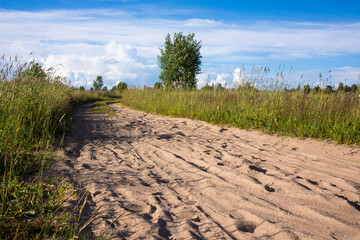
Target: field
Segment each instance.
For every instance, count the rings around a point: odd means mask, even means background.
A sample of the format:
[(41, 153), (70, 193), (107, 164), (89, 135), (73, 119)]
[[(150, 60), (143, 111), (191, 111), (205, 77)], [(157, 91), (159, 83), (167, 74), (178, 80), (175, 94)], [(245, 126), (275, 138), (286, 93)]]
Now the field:
[(336, 92), (332, 93), (310, 91), (309, 93), (302, 90), (283, 91), (259, 91), (253, 88), (240, 88), (236, 90), (219, 90), (213, 89), (207, 90), (179, 91), (168, 91), (153, 89), (134, 89), (123, 92), (122, 103), (132, 108), (149, 112), (178, 117), (182, 117), (200, 120), (215, 124), (227, 125), (245, 129), (257, 129), (266, 133), (275, 133), (281, 135), (294, 136), (302, 138), (311, 138), (333, 140), (339, 143), (354, 144), (360, 145), (360, 102), (359, 93)]

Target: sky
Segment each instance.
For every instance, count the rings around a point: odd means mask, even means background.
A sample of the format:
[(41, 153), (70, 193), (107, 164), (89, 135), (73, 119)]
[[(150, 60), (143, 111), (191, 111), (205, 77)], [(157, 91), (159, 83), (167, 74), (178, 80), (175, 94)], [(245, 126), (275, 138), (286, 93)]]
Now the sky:
[[(261, 67), (269, 69), (264, 78), (284, 81), (291, 86), (295, 86), (299, 83), (315, 85), (322, 81), (335, 86), (340, 82), (347, 84), (360, 84), (360, 7), (360, 1), (325, 1), (275, 1), (256, 0), (250, 1), (210, 0), (156, 1), (127, 0), (54, 0), (40, 1), (0, 0), (0, 55), (11, 56), (21, 56), (25, 59), (34, 59), (48, 67), (54, 67), (59, 75), (66, 77), (74, 87), (85, 86), (88, 90), (98, 75), (103, 77), (105, 85), (109, 88), (121, 81), (131, 86), (154, 85), (161, 70), (156, 62), (167, 33), (195, 33), (195, 38), (202, 42), (202, 72), (198, 76), (198, 86), (221, 83), (230, 87), (241, 83), (244, 76), (255, 79)], [(286, 73), (280, 79), (276, 76), (279, 71)]]

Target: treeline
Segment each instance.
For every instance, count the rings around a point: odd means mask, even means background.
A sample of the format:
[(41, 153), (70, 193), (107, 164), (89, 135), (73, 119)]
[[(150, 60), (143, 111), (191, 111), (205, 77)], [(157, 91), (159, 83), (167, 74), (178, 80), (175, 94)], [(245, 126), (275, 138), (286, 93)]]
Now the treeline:
[[(93, 81), (93, 84), (91, 88), (90, 87), (90, 91), (108, 91), (107, 87), (105, 86), (104, 85), (103, 79), (101, 75), (97, 76), (96, 80)], [(120, 80), (120, 82), (112, 87), (111, 91), (119, 91), (124, 90), (128, 88), (128, 86), (125, 82), (121, 82)], [(73, 89), (78, 90), (85, 91), (85, 87), (83, 86), (78, 87), (80, 88), (73, 87)]]
[[(336, 89), (332, 85), (328, 85), (324, 88), (319, 87), (321, 86), (316, 86), (312, 88), (308, 84), (301, 87), (300, 83), (297, 88), (293, 89), (283, 88), (284, 91), (289, 92), (299, 92), (303, 91), (304, 93), (309, 94), (310, 92), (315, 93), (328, 93), (326, 94), (335, 93), (356, 93), (360, 88), (358, 85), (354, 84), (350, 85), (352, 86), (344, 85), (341, 81)], [(202, 91), (213, 90), (220, 91), (225, 90), (227, 89), (220, 84), (213, 84), (211, 85), (207, 84), (200, 89)], [(261, 91), (252, 84), (248, 83), (247, 82), (244, 86), (240, 86), (234, 89), (244, 89), (257, 91)], [(159, 88), (163, 88), (161, 87), (155, 87), (155, 84), (154, 87), (155, 89)], [(280, 86), (278, 89), (282, 89)], [(162, 83), (158, 83), (156, 84), (160, 84)]]

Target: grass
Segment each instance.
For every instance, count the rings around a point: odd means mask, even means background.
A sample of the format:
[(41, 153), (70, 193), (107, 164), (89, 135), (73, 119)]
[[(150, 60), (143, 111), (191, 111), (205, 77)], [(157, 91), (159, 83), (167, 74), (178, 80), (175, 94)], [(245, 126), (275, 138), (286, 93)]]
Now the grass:
[[(55, 76), (51, 69), (45, 70), (39, 65), (35, 63), (22, 63), (21, 59), (15, 58), (6, 59), (2, 57), (0, 64), (0, 174), (0, 239), (59, 239), (80, 238), (85, 239), (97, 237), (91, 234), (82, 232), (88, 223), (81, 216), (87, 195), (74, 189), (68, 180), (62, 178), (58, 179), (43, 176), (43, 171), (56, 157), (53, 153), (55, 148), (61, 144), (63, 137), (69, 126), (73, 106), (84, 102), (107, 99), (118, 96), (118, 93), (100, 92), (89, 92), (74, 90), (69, 87), (65, 80)], [(78, 204), (70, 209), (67, 205), (70, 199), (77, 199)]]
[(92, 112), (96, 114), (105, 114), (109, 116), (116, 116), (115, 111), (111, 106), (110, 108), (109, 104), (115, 103), (119, 103), (120, 102), (119, 99), (107, 99), (105, 100), (97, 101), (93, 103), (91, 107), (92, 107)]
[(310, 137), (312, 138), (333, 140), (339, 143), (354, 144), (360, 145), (360, 106), (359, 93), (332, 93), (328, 94), (323, 91), (306, 93), (301, 90), (288, 91), (284, 90), (266, 90), (260, 91), (252, 87), (240, 87), (239, 89), (205, 90), (195, 90), (189, 91), (175, 90), (171, 91), (151, 89), (131, 89), (124, 92), (122, 96), (122, 104), (139, 110), (178, 117), (182, 117), (201, 120), (215, 124), (227, 125), (245, 129), (257, 129), (267, 133), (273, 133), (304, 138)]
[(73, 90), (70, 92), (70, 96), (72, 100), (73, 104), (82, 104), (88, 102), (93, 102), (103, 100), (117, 99), (121, 98), (121, 95), (122, 91), (87, 91), (77, 90)]

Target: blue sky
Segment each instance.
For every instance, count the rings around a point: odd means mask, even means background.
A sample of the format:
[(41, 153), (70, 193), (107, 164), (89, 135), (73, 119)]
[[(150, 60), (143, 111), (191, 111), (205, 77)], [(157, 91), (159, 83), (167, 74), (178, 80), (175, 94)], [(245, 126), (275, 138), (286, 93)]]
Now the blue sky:
[(176, 1), (99, 0), (75, 1), (71, 0), (55, 1), (18, 1), (0, 0), (0, 53), (10, 57), (16, 55), (26, 57), (33, 51), (32, 57), (48, 66), (54, 66), (76, 86), (84, 85), (88, 88), (97, 75), (102, 75), (108, 88), (122, 80), (130, 85), (151, 85), (156, 82), (160, 70), (157, 65), (156, 57), (167, 33), (182, 32), (195, 32), (197, 40), (202, 40), (202, 51), (203, 58), (202, 73), (198, 77), (200, 86), (206, 83), (220, 83), (230, 85), (239, 80), (245, 69), (245, 75), (250, 74), (252, 66), (269, 66), (273, 75), (278, 64), (285, 64), (285, 71), (295, 67), (295, 73), (289, 74), (286, 81), (290, 83), (297, 81), (316, 84), (319, 80), (319, 72), (334, 85), (341, 81), (350, 84), (360, 84), (360, 5), (359, 1), (232, 1), (227, 0), (219, 1), (196, 1), (192, 0)]

